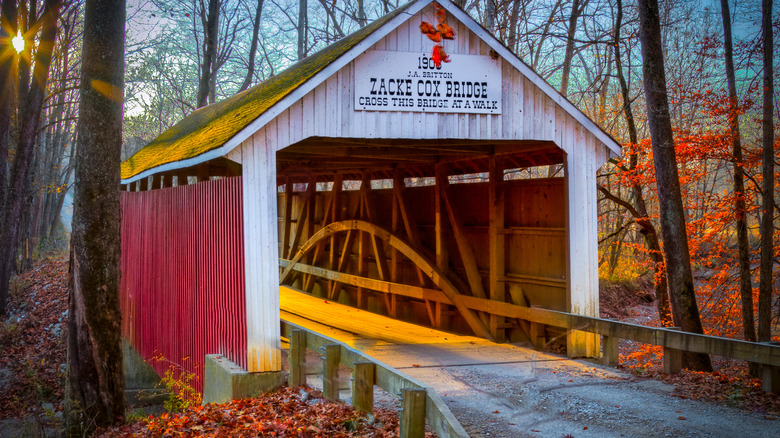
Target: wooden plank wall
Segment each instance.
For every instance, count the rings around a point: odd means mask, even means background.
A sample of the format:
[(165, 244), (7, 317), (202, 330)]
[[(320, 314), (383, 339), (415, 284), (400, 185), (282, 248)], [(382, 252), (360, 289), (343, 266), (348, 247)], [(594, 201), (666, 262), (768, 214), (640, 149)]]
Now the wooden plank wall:
[[(172, 364), (178, 364), (177, 372), (183, 370), (200, 377), (191, 383), (202, 393), (205, 354), (222, 354), (242, 367), (246, 367), (246, 318), (244, 285), (241, 181), (239, 177), (185, 186), (140, 192), (125, 192), (121, 193), (122, 225), (120, 305), (122, 312), (122, 335), (162, 376)], [(167, 360), (152, 360), (161, 356)]]
[[(374, 189), (311, 191), (306, 184), (298, 184), (295, 191), (279, 190), (279, 257), (288, 261), (315, 232), (334, 220), (363, 219), (391, 231), (408, 242), (416, 241), (419, 252), (449, 273), (449, 277), (468, 295), (480, 296), (468, 273), (469, 262), (475, 264), (480, 292), (495, 301), (566, 311), (567, 302), (566, 209), (563, 177), (546, 179), (508, 180), (501, 183), (503, 194), (498, 209), (503, 211), (503, 226), (494, 232), (503, 249), (501, 257), (490, 257), (497, 245), (491, 246), (489, 182), (448, 184), (450, 211), (437, 200), (443, 190), (436, 186), (379, 188)], [(469, 327), (452, 305), (341, 284), (299, 273), (289, 284), (318, 296), (408, 321), (469, 334)], [(320, 257), (308, 257), (303, 263), (358, 276), (381, 279), (380, 271), (370, 238), (362, 234), (349, 237), (344, 232), (322, 243)], [(430, 279), (420, 273), (412, 262), (385, 246), (381, 263), (389, 267), (390, 277), (382, 280), (428, 289), (434, 288)], [(518, 321), (501, 321), (492, 328), (495, 338), (516, 341), (528, 341), (529, 327)], [(489, 279), (494, 271), (499, 287), (491, 288)], [(406, 231), (405, 214), (413, 228), (410, 233)], [(342, 256), (345, 245), (349, 245), (347, 259)], [(437, 217), (446, 216), (443, 224), (437, 225)], [(357, 181), (348, 181), (346, 185), (363, 185)], [(339, 213), (334, 216), (334, 202)], [(397, 178), (394, 185), (404, 179)]]

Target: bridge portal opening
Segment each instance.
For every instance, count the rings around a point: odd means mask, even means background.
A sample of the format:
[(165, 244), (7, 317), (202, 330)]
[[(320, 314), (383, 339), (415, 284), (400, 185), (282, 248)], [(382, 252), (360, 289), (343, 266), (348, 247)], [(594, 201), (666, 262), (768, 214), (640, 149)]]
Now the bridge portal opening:
[(514, 141), (412, 140), (358, 140), (338, 138), (310, 138), (277, 152), (277, 198), (281, 283), (318, 297), (415, 323), (464, 334), (473, 334), (500, 341), (529, 342), (541, 339), (566, 341), (554, 328), (539, 330), (521, 319), (506, 317), (508, 306), (537, 306), (566, 312), (568, 303), (566, 186), (565, 153), (552, 142)]

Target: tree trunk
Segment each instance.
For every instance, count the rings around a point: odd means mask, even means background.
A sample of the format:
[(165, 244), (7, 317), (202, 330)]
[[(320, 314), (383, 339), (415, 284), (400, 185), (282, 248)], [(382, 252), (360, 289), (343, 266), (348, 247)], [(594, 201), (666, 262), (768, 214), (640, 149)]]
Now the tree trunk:
[(552, 8), (548, 17), (545, 21), (545, 24), (536, 43), (535, 52), (532, 57), (532, 63), (531, 65), (533, 69), (538, 69), (541, 58), (542, 47), (543, 47), (545, 41), (550, 35), (549, 28), (554, 24), (557, 10), (562, 7), (562, 0), (556, 0), (556, 1)]
[(21, 121), (19, 139), (14, 158), (4, 208), (2, 212), (3, 226), (0, 230), (0, 314), (4, 313), (8, 294), (9, 283), (21, 228), (21, 222), (24, 212), (25, 200), (30, 189), (29, 182), (33, 165), (33, 157), (49, 70), (53, 48), (57, 32), (57, 16), (61, 0), (47, 0), (42, 17), (42, 27), (39, 44), (35, 56), (35, 68), (29, 93), (25, 98), (26, 111)]
[[(750, 270), (750, 249), (747, 229), (746, 208), (744, 184), (743, 158), (741, 144), (741, 136), (739, 128), (738, 107), (733, 56), (731, 20), (728, 0), (721, 0), (721, 8), (724, 33), (724, 48), (725, 66), (730, 100), (729, 121), (734, 166), (733, 187), (735, 199), (734, 209), (738, 248), (738, 257), (742, 319), (744, 339), (748, 341), (755, 342), (757, 338), (755, 329), (752, 288), (752, 274)], [(750, 374), (757, 377), (761, 368), (756, 364), (750, 362)]]
[[(0, 212), (5, 211), (4, 205), (7, 187), (9, 155), (8, 157), (10, 136), (11, 116), (12, 109), (11, 105), (13, 92), (11, 74), (15, 58), (13, 55), (6, 57), (0, 57)], [(15, 0), (2, 0), (0, 7), (0, 54), (14, 49), (10, 47), (12, 34), (16, 33), (17, 25), (17, 12)], [(0, 316), (5, 312), (5, 295), (0, 292)]]
[(339, 24), (334, 11), (335, 7), (332, 3), (330, 3), (326, 0), (318, 0), (326, 12), (329, 18), (329, 22), (333, 24), (334, 33), (332, 34), (328, 33), (329, 42), (330, 41), (336, 40), (344, 37), (344, 33)]
[[(642, 186), (635, 182), (632, 186), (636, 210), (635, 218), (638, 225), (642, 228), (640, 232), (644, 239), (653, 263), (656, 301), (659, 318), (663, 326), (669, 327), (673, 325), (668, 293), (668, 287), (663, 256), (657, 231), (648, 214)], [(635, 146), (638, 142), (638, 136), (631, 106), (628, 84), (623, 73), (620, 46), (620, 29), (622, 25), (622, 0), (617, 0), (617, 7), (613, 46), (617, 74), (620, 86), (623, 103), (623, 110), (627, 123), (630, 143)], [(631, 157), (629, 162), (630, 170), (636, 169), (638, 162), (637, 154), (635, 152)]]
[[(25, 114), (27, 110), (27, 103), (26, 99), (29, 93), (32, 45), (28, 38), (26, 38), (24, 50), (18, 58), (17, 69), (18, 76), (17, 89), (18, 98), (17, 107), (17, 114)], [(35, 2), (30, 2), (32, 7), (28, 12), (26, 5), (23, 0), (19, 5), (19, 13), (18, 20), (20, 28), (19, 29), (24, 36), (27, 33), (29, 28), (33, 27), (35, 18), (36, 6)]]
[(495, 31), (496, 8), (495, 1), (497, 0), (486, 0), (485, 19), (484, 26), (492, 35)]
[[(79, 143), (76, 160), (73, 226), (70, 261), (68, 363), (69, 367), (69, 394), (73, 404), (68, 416), (69, 433), (89, 432), (96, 427), (118, 423), (123, 420), (125, 408), (121, 342), (121, 317), (119, 303), (120, 257), (120, 156), (122, 137), (122, 97), (124, 65), (125, 0), (87, 0), (85, 10), (78, 134)], [(99, 89), (90, 84), (102, 84)]]
[[(670, 118), (665, 76), (658, 7), (656, 0), (638, 0), (640, 24), (640, 38), (642, 50), (644, 85), (656, 175), (667, 276), (675, 325), (688, 332), (703, 333), (703, 329), (699, 315), (694, 288), (686, 226), (679, 180), (673, 134)], [(683, 358), (685, 367), (700, 371), (712, 371), (709, 355), (685, 352)]]
[[(219, 22), (219, 16), (220, 0), (209, 0), (208, 11), (201, 11), (201, 19), (204, 25), (203, 58), (203, 62), (201, 66), (201, 76), (199, 82), (197, 101), (197, 107), (199, 108), (206, 105), (211, 91), (212, 77), (216, 72), (213, 68), (216, 59), (217, 53)], [(207, 13), (207, 16), (202, 16)]]
[(259, 32), (263, 3), (264, 0), (257, 0), (257, 6), (253, 26), (253, 33), (249, 55), (249, 63), (246, 77), (239, 91), (245, 91), (251, 84), (253, 79), (255, 67), (255, 57), (257, 49), (259, 37)]
[(363, 27), (367, 25), (367, 20), (365, 11), (364, 0), (357, 0), (358, 6), (358, 22), (361, 27)]
[(298, 60), (305, 58), (307, 54), (307, 29), (308, 25), (307, 8), (307, 0), (299, 0), (299, 12), (297, 25), (298, 41), (298, 52), (297, 50)]
[(774, 94), (773, 83), (773, 47), (772, 10), (772, 0), (762, 0), (763, 66), (764, 70), (763, 83), (763, 119), (762, 123), (763, 147), (762, 167), (763, 175), (761, 229), (761, 251), (758, 308), (758, 340), (762, 342), (771, 341), (771, 325), (772, 285), (774, 214), (774, 148), (773, 103)]
[(513, 53), (517, 54), (517, 27), (519, 19), (519, 13), (521, 4), (523, 0), (514, 0), (512, 3), (512, 7), (509, 19), (509, 25), (507, 41), (507, 46)]
[(574, 52), (574, 39), (576, 32), (577, 21), (587, 4), (589, 0), (584, 0), (581, 4), (581, 0), (573, 0), (572, 5), (572, 9), (570, 14), (568, 28), (564, 59), (562, 67), (562, 75), (560, 91), (565, 97), (567, 95), (571, 64)]

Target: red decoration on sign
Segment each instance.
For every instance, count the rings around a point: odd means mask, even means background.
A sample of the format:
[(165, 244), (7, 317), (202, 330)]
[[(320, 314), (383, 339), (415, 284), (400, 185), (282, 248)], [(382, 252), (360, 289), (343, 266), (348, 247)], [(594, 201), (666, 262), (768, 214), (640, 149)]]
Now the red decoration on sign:
[(433, 47), (432, 54), (432, 59), (437, 67), (440, 67), (442, 62), (447, 62), (447, 63), (451, 61), (449, 57), (444, 50), (443, 46), (437, 44)]
[(437, 30), (430, 24), (424, 21), (422, 21), (420, 25), (420, 31), (424, 34), (430, 39), (435, 42), (441, 42), (441, 37)]
[[(450, 40), (454, 39), (454, 31), (446, 22), (446, 10), (437, 3), (433, 3), (436, 10), (436, 16), (438, 23), (435, 27), (428, 22), (422, 21), (420, 25), (421, 33), (425, 34), (429, 39), (437, 43), (440, 43), (442, 39), (446, 39)], [(442, 44), (435, 44), (433, 48), (431, 58), (437, 68), (440, 68), (442, 62), (450, 62), (450, 58), (446, 53)]]

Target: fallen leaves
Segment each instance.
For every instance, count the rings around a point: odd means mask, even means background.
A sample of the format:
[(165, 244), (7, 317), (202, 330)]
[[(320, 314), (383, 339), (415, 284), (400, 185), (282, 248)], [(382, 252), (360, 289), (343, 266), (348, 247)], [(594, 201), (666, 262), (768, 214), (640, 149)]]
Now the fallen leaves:
[(204, 436), (268, 436), (308, 438), (324, 436), (357, 437), (397, 437), (398, 419), (396, 412), (376, 410), (372, 416), (357, 412), (346, 404), (335, 402), (327, 402), (319, 398), (308, 397), (304, 400), (301, 394), (315, 394), (310, 388), (294, 388), (284, 387), (276, 391), (256, 398), (239, 400), (223, 404), (211, 404), (186, 410), (179, 414), (164, 414), (159, 417), (148, 417), (132, 423), (117, 427), (100, 429), (94, 436), (102, 438), (131, 436), (138, 437), (152, 437), (175, 436), (185, 437)]
[[(674, 386), (675, 390), (670, 396), (684, 400), (691, 399), (723, 403), (761, 414), (780, 415), (780, 395), (763, 392), (761, 380), (750, 376), (745, 362), (717, 357), (713, 357), (713, 366), (717, 371), (709, 373), (686, 370), (674, 375), (663, 374), (663, 348), (659, 346), (652, 346), (635, 342), (620, 342), (620, 368), (628, 369), (634, 372), (637, 376), (645, 378), (656, 378)], [(638, 306), (634, 306), (631, 311), (639, 317), (621, 318), (622, 321), (652, 326), (660, 325), (654, 303)]]
[(59, 403), (63, 397), (66, 350), (65, 333), (67, 329), (67, 262), (59, 259), (46, 259), (35, 264), (31, 270), (13, 279), (8, 305), (9, 317), (0, 323), (0, 368), (8, 376), (0, 396), (0, 419), (23, 416), (29, 409), (42, 411), (42, 402), (50, 403), (54, 411), (60, 410)]

